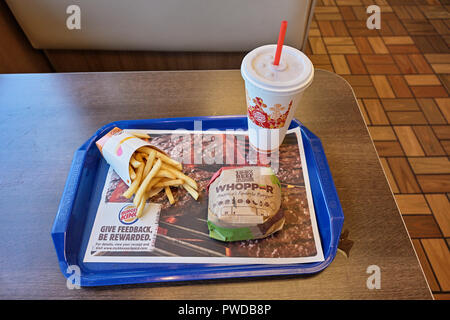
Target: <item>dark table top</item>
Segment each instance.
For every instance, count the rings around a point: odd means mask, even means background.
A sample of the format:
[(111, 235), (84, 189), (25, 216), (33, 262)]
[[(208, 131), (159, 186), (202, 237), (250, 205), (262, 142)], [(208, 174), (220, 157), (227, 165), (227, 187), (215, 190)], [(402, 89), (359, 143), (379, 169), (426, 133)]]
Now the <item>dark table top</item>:
[[(246, 106), (243, 82), (238, 70), (228, 71), (35, 74), (0, 75), (0, 257), (0, 299), (15, 299), (85, 298), (94, 299), (241, 299), (432, 299), (431, 294), (364, 123), (351, 87), (340, 77), (327, 71), (317, 70), (313, 84), (305, 93), (295, 116), (322, 141), (345, 216), (344, 228), (354, 244), (348, 257), (338, 252), (334, 261), (323, 272), (310, 276), (283, 276), (279, 277), (131, 285), (75, 289), (69, 290), (59, 268), (50, 233), (74, 152), (101, 126), (116, 120), (192, 116), (245, 114)], [(381, 289), (368, 289), (367, 284), (372, 264), (378, 266), (381, 272)]]

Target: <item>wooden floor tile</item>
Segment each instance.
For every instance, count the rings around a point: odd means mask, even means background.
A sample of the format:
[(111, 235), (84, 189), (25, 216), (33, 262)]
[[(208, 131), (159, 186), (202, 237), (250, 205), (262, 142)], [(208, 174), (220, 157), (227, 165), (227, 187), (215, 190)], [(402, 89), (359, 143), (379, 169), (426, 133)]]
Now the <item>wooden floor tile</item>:
[(386, 111), (420, 111), (420, 109), (416, 100), (417, 99), (381, 99), (383, 106)]
[(419, 239), (412, 239), (413, 244), (417, 255), (428, 283), (432, 291), (440, 291), (440, 288), (431, 266), (429, 262), (425, 252)]
[(440, 142), (444, 150), (449, 157), (450, 155), (450, 140), (441, 140)]
[(358, 98), (357, 100), (358, 102), (358, 106), (364, 121), (367, 127), (371, 125), (371, 122), (366, 110), (364, 106), (364, 104), (361, 99)]
[(399, 19), (405, 20), (406, 19), (412, 19), (412, 18), (409, 13), (406, 6), (402, 6), (394, 5), (392, 6), (391, 6), (393, 10)]
[(351, 74), (350, 70), (344, 55), (330, 55), (331, 61), (335, 71), (335, 73), (343, 75), (345, 74), (346, 75)]
[(391, 126), (369, 126), (368, 129), (371, 137), (373, 141), (395, 141), (398, 139), (397, 138)]
[(335, 0), (336, 4), (339, 6), (362, 6), (362, 4), (361, 0)]
[(309, 37), (309, 41), (313, 54), (327, 54), (327, 52), (325, 46), (321, 37)]
[(417, 238), (438, 237), (442, 237), (442, 235), (437, 224), (432, 215), (407, 215), (402, 217), (404, 221), (409, 234), (411, 238)]
[(409, 20), (404, 20), (402, 21), (404, 26), (410, 35), (433, 35), (437, 34), (436, 30), (434, 28), (429, 22), (425, 21), (419, 21), (411, 19), (412, 20), (407, 19)]
[(330, 37), (335, 36), (335, 32), (330, 21), (317, 21), (318, 27), (322, 36), (326, 37)]
[(366, 10), (366, 8), (361, 5), (357, 6), (353, 6), (352, 9), (354, 14), (356, 18), (356, 20), (366, 21), (366, 20), (368, 16)]
[(446, 74), (450, 73), (450, 64), (431, 64), (431, 66), (434, 71), (435, 72), (439, 74)]
[(371, 74), (378, 75), (400, 74), (401, 74), (401, 72), (398, 67), (394, 64), (385, 64), (373, 65), (370, 64), (366, 65), (366, 67), (370, 75)]
[(412, 169), (415, 174), (450, 174), (450, 162), (447, 157), (421, 157), (419, 158), (410, 158), (408, 159), (411, 165)]
[(412, 36), (412, 40), (413, 39), (415, 44), (422, 54), (423, 53), (428, 54), (428, 53), (432, 53), (436, 52), (436, 50), (431, 42), (430, 37), (431, 36)]
[(369, 29), (364, 26), (356, 27), (355, 28), (349, 27), (347, 26), (349, 32), (351, 36), (356, 37), (364, 36), (367, 37), (378, 36), (379, 34), (379, 33), (378, 29)]
[(361, 55), (362, 61), (366, 64), (373, 64), (377, 65), (384, 64), (395, 64), (394, 60), (393, 60), (391, 55), (379, 54), (363, 54)]
[(408, 55), (396, 54), (394, 55), (392, 55), (392, 56), (398, 67), (399, 71), (403, 74), (413, 74), (417, 73), (416, 69), (415, 69), (414, 65), (409, 58)]
[(385, 45), (381, 37), (368, 37), (368, 40), (374, 52), (378, 54), (388, 54), (389, 52), (388, 48)]
[(322, 35), (319, 29), (311, 28), (309, 30), (308, 36), (313, 37), (318, 37), (322, 36)]
[(323, 37), (323, 40), (326, 45), (354, 45), (353, 39), (350, 37)]
[(439, 74), (437, 75), (444, 87), (446, 88), (447, 92), (450, 92), (450, 74)]
[(387, 158), (388, 163), (390, 167), (392, 173), (396, 181), (398, 187), (401, 193), (420, 193), (422, 192), (419, 186), (416, 181), (416, 179), (413, 173), (410, 168), (408, 163), (405, 158)]
[(450, 50), (445, 40), (444, 40), (442, 36), (438, 35), (430, 35), (432, 36), (427, 36), (430, 43), (435, 53), (450, 53)]
[(353, 37), (354, 42), (360, 54), (370, 54), (374, 53), (372, 48), (366, 37), (355, 37), (357, 36)]
[(409, 36), (384, 36), (386, 37), (382, 37), (385, 44), (388, 45), (407, 45), (414, 44), (414, 43), (413, 39)]
[(410, 88), (414, 95), (419, 98), (426, 98), (447, 97), (448, 93), (447, 92), (443, 86), (411, 86)]
[(378, 98), (378, 95), (374, 87), (362, 86), (353, 86), (353, 89), (357, 98)]
[(385, 75), (373, 75), (372, 74), (371, 79), (380, 98), (394, 98), (396, 97)]
[(316, 13), (314, 16), (317, 21), (324, 20), (329, 20), (327, 21), (336, 20), (343, 20), (343, 19), (340, 13)]
[(339, 9), (340, 13), (344, 20), (348, 21), (349, 20), (356, 20), (356, 17), (351, 7), (347, 6), (340, 6)]
[[(413, 126), (413, 129), (424, 151), (427, 156), (445, 156), (446, 154), (441, 145), (437, 137), (433, 131), (429, 126)], [(438, 127), (438, 131), (440, 130), (444, 131)]]
[(424, 55), (426, 59), (429, 63), (450, 63), (450, 54), (432, 53), (434, 54), (426, 54)]
[(388, 75), (387, 77), (395, 94), (396, 97), (401, 98), (408, 98), (413, 96), (403, 76), (401, 75)]
[(338, 36), (348, 36), (350, 35), (348, 31), (344, 22), (339, 20), (334, 20), (336, 21), (331, 21), (332, 26), (337, 37)]
[(449, 29), (446, 25), (444, 20), (437, 19), (435, 20), (430, 20), (430, 22), (438, 33), (441, 35), (445, 35), (449, 33)]
[(433, 69), (431, 67), (425, 59), (422, 54), (411, 54), (407, 56), (411, 62), (414, 66), (417, 72), (421, 74), (431, 74), (433, 73)]
[(378, 154), (381, 157), (389, 157), (404, 156), (403, 150), (402, 149), (400, 145), (397, 141), (374, 141), (374, 144)]
[(349, 83), (352, 87), (357, 86), (366, 86), (371, 87), (373, 86), (370, 76), (364, 75), (344, 75), (342, 76), (346, 81), (350, 82)]
[(403, 54), (414, 53), (418, 53), (420, 52), (418, 48), (414, 45), (387, 45), (387, 48), (390, 53), (395, 54)]
[(409, 126), (394, 126), (394, 130), (405, 153), (408, 157), (415, 156), (423, 156), (425, 155), (423, 150), (411, 127)]
[(391, 29), (392, 31), (393, 29), (393, 34), (399, 36), (408, 35), (408, 32), (403, 25), (399, 20), (395, 19), (396, 20), (385, 20), (384, 23), (388, 24)]
[(450, 192), (450, 175), (438, 174), (440, 175), (416, 175), (419, 184), (421, 188), (424, 193), (443, 193)]
[(308, 56), (312, 63), (315, 65), (331, 64), (331, 61), (329, 55), (325, 54), (310, 54)]
[(436, 98), (435, 100), (440, 110), (446, 119), (449, 124), (450, 122), (450, 98)]
[(358, 52), (358, 51), (355, 45), (331, 45), (327, 46), (328, 53), (333, 54), (357, 54)]
[(388, 125), (389, 121), (379, 100), (377, 99), (363, 99), (364, 105), (367, 112), (371, 120), (372, 124), (377, 125)]
[(445, 238), (446, 237), (450, 237), (450, 204), (448, 199), (445, 194), (427, 194), (426, 198), (432, 211), (435, 218)]
[(422, 99), (417, 99), (421, 109), (425, 116), (427, 120), (430, 124), (446, 124), (447, 122), (445, 118), (439, 109), (439, 108), (435, 102), (434, 99), (428, 98), (420, 98)]
[(352, 74), (367, 74), (367, 72), (363, 62), (362, 61), (359, 55), (355, 55), (351, 54), (350, 55), (346, 55), (346, 58), (350, 68)]
[(432, 126), (433, 131), (437, 138), (443, 140), (450, 139), (450, 125), (440, 126), (442, 125), (434, 125), (436, 126)]
[(437, 86), (441, 85), (441, 83), (436, 75), (432, 74), (434, 75), (404, 75), (405, 79), (410, 86)]
[(450, 268), (448, 268), (448, 261), (450, 261), (450, 252), (447, 245), (443, 239), (421, 239), (421, 242), (434, 272), (442, 290), (445, 291), (450, 291)]
[(410, 194), (412, 195), (404, 194), (396, 194), (395, 197), (397, 204), (402, 215), (415, 214), (431, 214), (431, 211), (424, 196), (421, 194)]
[(393, 176), (386, 158), (382, 157), (379, 158), (379, 159), (386, 177), (388, 181), (388, 183), (393, 193), (396, 194), (400, 192), (396, 182), (394, 176)]
[(317, 5), (314, 9), (314, 13), (338, 13), (340, 12), (338, 7), (334, 6), (325, 6)]
[(406, 6), (406, 9), (410, 15), (412, 19), (416, 20), (415, 21), (419, 20), (423, 20), (425, 21), (427, 20), (425, 16), (424, 16), (422, 12), (418, 7), (413, 5), (408, 5), (410, 6)]
[(427, 122), (422, 112), (387, 112), (387, 115), (392, 125), (412, 125), (427, 124)]
[(426, 18), (431, 19), (450, 19), (450, 14), (444, 7), (440, 6), (420, 6), (420, 11), (424, 14)]

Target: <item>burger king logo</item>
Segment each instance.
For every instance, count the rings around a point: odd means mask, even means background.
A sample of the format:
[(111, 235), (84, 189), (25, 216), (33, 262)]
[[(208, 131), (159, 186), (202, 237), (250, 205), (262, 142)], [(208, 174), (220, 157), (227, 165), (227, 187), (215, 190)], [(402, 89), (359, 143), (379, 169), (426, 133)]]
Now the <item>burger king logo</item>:
[(133, 205), (126, 205), (119, 211), (119, 215), (118, 216), (119, 220), (122, 224), (129, 225), (134, 223), (138, 220), (137, 213), (137, 208)]

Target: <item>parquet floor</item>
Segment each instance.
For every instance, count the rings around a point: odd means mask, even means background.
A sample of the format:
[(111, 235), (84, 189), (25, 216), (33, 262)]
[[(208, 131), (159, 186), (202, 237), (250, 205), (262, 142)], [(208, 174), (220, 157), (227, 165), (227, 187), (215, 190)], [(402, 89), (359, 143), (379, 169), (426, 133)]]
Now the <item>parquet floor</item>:
[[(450, 299), (450, 158), (450, 0), (317, 0), (307, 46), (305, 52), (312, 60), (316, 68), (327, 69), (344, 77), (353, 87), (361, 111), (403, 218), (435, 299)], [(367, 29), (366, 21), (370, 14), (366, 13), (366, 7), (376, 4), (381, 8), (381, 29)]]

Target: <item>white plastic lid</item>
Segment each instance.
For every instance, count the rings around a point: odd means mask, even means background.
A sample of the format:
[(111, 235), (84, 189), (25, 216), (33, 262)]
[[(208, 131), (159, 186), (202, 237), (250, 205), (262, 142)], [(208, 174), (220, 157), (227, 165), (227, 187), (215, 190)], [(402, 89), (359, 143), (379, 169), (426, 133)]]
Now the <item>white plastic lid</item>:
[[(269, 91), (288, 92), (303, 90), (307, 88), (312, 82), (314, 74), (314, 68), (312, 63), (308, 57), (299, 50), (289, 46), (283, 45), (279, 67), (272, 64), (276, 49), (276, 45), (266, 45), (257, 48), (248, 53), (244, 58), (241, 65), (241, 73), (244, 80), (249, 82), (256, 86)], [(255, 70), (255, 64), (264, 67), (259, 70)]]

